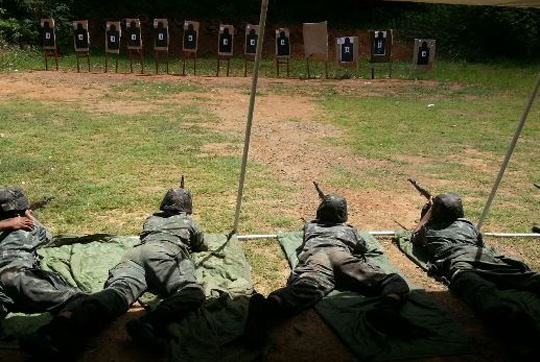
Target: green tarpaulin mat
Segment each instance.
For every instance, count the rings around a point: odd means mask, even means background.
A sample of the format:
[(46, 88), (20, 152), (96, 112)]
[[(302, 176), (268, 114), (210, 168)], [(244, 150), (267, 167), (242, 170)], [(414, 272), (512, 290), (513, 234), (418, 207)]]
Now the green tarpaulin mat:
[[(512, 305), (525, 312), (533, 318), (536, 325), (540, 327), (540, 299), (534, 294), (530, 292), (511, 289), (507, 289), (505, 290), (498, 290), (497, 293), (500, 299)], [(419, 245), (416, 245), (411, 242), (411, 232), (402, 230), (396, 232), (394, 239), (400, 250), (410, 259), (427, 272), (429, 268), (428, 264), (429, 260), (429, 255), (425, 248)], [(436, 275), (431, 275), (436, 279), (446, 284), (450, 284), (446, 278), (442, 278)]]
[[(364, 314), (376, 305), (380, 298), (363, 296), (357, 293), (335, 290), (314, 306), (316, 310), (330, 327), (361, 361), (382, 361), (468, 354), (473, 354), (476, 350), (472, 340), (463, 334), (450, 312), (446, 310), (424, 291), (416, 287), (407, 281), (411, 289), (410, 298), (404, 306), (402, 313), (413, 325), (421, 327), (421, 333), (415, 336), (407, 335), (396, 337), (388, 337), (375, 331), (364, 322)], [(369, 261), (374, 264), (389, 272), (397, 272), (405, 278), (398, 270), (391, 265), (383, 254), (383, 248), (374, 237), (365, 232), (360, 232), (367, 242), (369, 251), (367, 255)], [(298, 262), (297, 256), (301, 246), (303, 236), (302, 232), (278, 234), (278, 238), (284, 252), (292, 268), (296, 266)]]
[[(196, 266), (196, 277), (204, 285), (207, 300), (202, 308), (178, 324), (171, 325), (170, 331), (174, 337), (171, 343), (171, 359), (177, 361), (252, 360), (255, 352), (242, 349), (239, 337), (243, 331), (249, 297), (253, 291), (249, 266), (240, 244), (235, 236), (228, 240), (226, 235), (208, 234), (205, 237), (211, 251), (191, 254)], [(54, 239), (52, 244), (39, 250), (43, 268), (59, 272), (71, 283), (86, 291), (92, 292), (101, 290), (111, 268), (117, 264), (126, 250), (139, 243), (138, 237), (125, 237), (106, 235), (91, 235), (87, 236), (59, 236)], [(3, 333), (0, 340), (1, 347), (16, 348), (16, 338), (30, 333), (50, 319), (48, 314), (34, 315), (10, 314), (3, 324)], [(151, 299), (145, 294), (145, 300)]]

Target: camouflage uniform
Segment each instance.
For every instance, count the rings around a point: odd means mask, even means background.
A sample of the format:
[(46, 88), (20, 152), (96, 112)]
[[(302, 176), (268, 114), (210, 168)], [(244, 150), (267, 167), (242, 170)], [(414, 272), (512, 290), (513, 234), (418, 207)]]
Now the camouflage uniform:
[[(87, 336), (98, 331), (115, 318), (125, 313), (134, 302), (147, 290), (165, 299), (155, 309), (140, 318), (130, 320), (126, 326), (131, 337), (142, 343), (163, 351), (163, 336), (168, 325), (185, 317), (200, 306), (205, 301), (205, 294), (202, 287), (196, 280), (194, 274), (195, 268), (189, 253), (205, 250), (204, 237), (196, 222), (191, 218), (191, 194), (179, 187), (168, 191), (160, 207), (161, 211), (151, 216), (145, 221), (141, 235), (141, 243), (125, 254), (120, 263), (111, 270), (104, 289), (85, 298), (73, 308), (64, 310), (62, 314), (41, 330), (29, 350), (33, 354), (43, 354), (56, 355), (63, 353), (73, 354), (77, 352), (83, 339)], [(43, 348), (43, 339), (52, 341)]]
[(286, 287), (275, 291), (270, 295), (276, 295), (282, 300), (284, 313), (295, 313), (317, 302), (337, 287), (344, 289), (355, 290), (359, 289), (383, 296), (391, 294), (406, 295), (409, 289), (405, 281), (396, 273), (387, 273), (367, 261), (364, 255), (367, 251), (365, 240), (360, 236), (355, 228), (342, 222), (338, 223), (315, 220), (306, 223), (304, 230), (304, 241), (298, 264), (291, 273)]
[[(345, 198), (337, 195), (325, 195), (317, 211), (317, 219), (305, 224), (303, 243), (298, 264), (291, 273), (286, 286), (271, 293), (267, 299), (258, 293), (253, 296), (250, 305), (245, 334), (247, 343), (254, 346), (259, 345), (265, 337), (264, 325), (270, 323), (269, 319), (290, 316), (316, 303), (335, 288), (366, 291), (383, 297), (384, 307), (373, 314), (372, 319), (376, 319), (394, 322), (402, 303), (408, 295), (409, 287), (403, 278), (395, 273), (387, 273), (367, 261), (365, 255), (367, 251), (366, 243), (354, 227), (347, 224), (347, 207)], [(385, 318), (391, 314), (393, 318)]]
[(508, 313), (507, 309), (497, 294), (497, 289), (512, 289), (527, 290), (540, 295), (540, 274), (529, 269), (527, 265), (520, 261), (497, 254), (489, 247), (484, 245), (481, 234), (471, 222), (463, 218), (463, 209), (461, 199), (455, 194), (444, 194), (436, 197), (433, 202), (433, 212), (430, 219), (420, 230), (413, 234), (413, 241), (424, 246), (430, 255), (430, 272), (446, 278), (450, 281), (450, 288), (455, 292), (483, 317), (490, 318), (495, 314)]
[[(37, 252), (38, 247), (48, 243), (51, 239), (49, 231), (35, 219), (31, 230), (8, 230), (0, 231), (0, 322), (10, 312), (36, 313), (49, 312), (56, 313), (69, 302), (84, 293), (80, 290), (72, 286), (58, 273), (40, 269), (40, 258)], [(1, 187), (0, 192), (0, 219), (6, 220), (24, 213), (29, 207), (28, 201), (21, 188), (15, 187)]]

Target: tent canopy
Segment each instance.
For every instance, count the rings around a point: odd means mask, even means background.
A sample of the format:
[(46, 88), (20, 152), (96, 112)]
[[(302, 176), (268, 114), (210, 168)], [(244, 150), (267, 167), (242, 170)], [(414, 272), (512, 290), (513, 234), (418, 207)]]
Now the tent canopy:
[(390, 1), (411, 2), (436, 3), (437, 4), (448, 4), (471, 5), (497, 6), (523, 7), (533, 7), (540, 8), (540, 0), (392, 0)]

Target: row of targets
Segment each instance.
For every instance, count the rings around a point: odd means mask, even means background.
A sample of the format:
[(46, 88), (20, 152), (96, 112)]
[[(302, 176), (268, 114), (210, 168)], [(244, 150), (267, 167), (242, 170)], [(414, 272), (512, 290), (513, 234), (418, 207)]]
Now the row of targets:
[[(110, 53), (119, 53), (122, 36), (121, 21), (107, 21), (105, 35), (105, 52)], [(89, 25), (87, 20), (73, 21), (74, 49), (78, 52), (88, 52), (90, 47)], [(170, 38), (168, 19), (154, 19), (153, 23), (154, 33), (154, 50), (161, 51), (168, 51)], [(141, 31), (141, 24), (139, 19), (126, 19), (125, 32), (127, 39), (127, 50), (142, 50), (143, 46)], [(221, 24), (219, 28), (218, 43), (218, 54), (222, 56), (233, 56), (233, 49), (235, 29), (233, 25), (227, 25)], [(195, 21), (185, 21), (183, 28), (184, 32), (183, 39), (183, 51), (197, 53), (200, 23)], [(56, 37), (54, 19), (42, 19), (41, 23), (43, 48), (49, 50), (56, 50)], [(278, 28), (276, 32), (276, 56), (289, 57), (291, 53), (290, 44), (290, 31), (285, 28)], [(258, 25), (246, 24), (244, 54), (255, 56), (259, 34), (259, 29)]]
[[(327, 22), (322, 23), (305, 23), (303, 29), (305, 58), (328, 62), (328, 43)], [(370, 61), (376, 63), (392, 61), (393, 30), (370, 30)], [(360, 46), (358, 37), (353, 36), (336, 37), (336, 63), (347, 66), (357, 66)], [(413, 63), (420, 69), (431, 69), (435, 56), (435, 49), (436, 41), (432, 39), (415, 39)], [(106, 21), (105, 48), (107, 53), (119, 53), (122, 34), (121, 21)], [(154, 19), (153, 23), (154, 35), (154, 51), (168, 51), (170, 38), (168, 19)], [(235, 30), (234, 26), (221, 24), (219, 28), (218, 41), (218, 55), (226, 57), (234, 54), (234, 38)], [(183, 52), (197, 53), (198, 48), (200, 22), (195, 21), (184, 21)], [(90, 37), (87, 20), (73, 21), (74, 44), (76, 52), (88, 52), (90, 45)], [(127, 38), (127, 50), (142, 50), (143, 45), (141, 33), (141, 24), (139, 19), (126, 19), (125, 31)], [(288, 28), (277, 28), (275, 32), (275, 56), (286, 58), (291, 57), (291, 49), (290, 32)], [(56, 50), (56, 39), (54, 19), (41, 19), (43, 49)], [(258, 25), (247, 24), (245, 30), (244, 55), (255, 55), (259, 34), (259, 29)]]

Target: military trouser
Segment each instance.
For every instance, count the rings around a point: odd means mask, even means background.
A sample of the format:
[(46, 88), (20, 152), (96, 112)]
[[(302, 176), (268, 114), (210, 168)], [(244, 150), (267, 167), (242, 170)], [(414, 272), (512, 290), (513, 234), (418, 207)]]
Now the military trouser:
[(44, 270), (37, 268), (14, 267), (4, 269), (0, 273), (0, 322), (9, 312), (38, 313), (46, 312), (57, 313), (67, 304), (71, 301), (84, 294), (79, 288), (71, 286), (59, 273)]
[(491, 314), (493, 310), (499, 310), (504, 304), (497, 292), (498, 289), (514, 289), (528, 291), (540, 296), (540, 274), (530, 271), (520, 274), (502, 274), (494, 275), (477, 271), (467, 270), (461, 272), (454, 276), (449, 287), (457, 294), (474, 310), (482, 317), (491, 318)]
[(392, 294), (396, 294), (404, 298), (410, 290), (403, 278), (395, 273), (387, 273), (362, 258), (354, 256), (348, 251), (342, 248), (326, 248), (307, 255), (300, 255), (301, 262), (292, 272), (285, 287), (274, 291), (271, 295), (277, 296), (281, 301), (282, 314), (293, 314), (316, 303), (335, 288), (367, 292), (385, 296)]
[(169, 242), (152, 242), (139, 245), (127, 252), (120, 263), (109, 272), (109, 277), (105, 284), (105, 289), (88, 297), (77, 307), (73, 311), (80, 324), (91, 329), (99, 329), (102, 325), (127, 312), (130, 306), (147, 290), (165, 299), (154, 310), (145, 316), (146, 321), (158, 328), (164, 328), (169, 324), (182, 318), (200, 306), (205, 301), (205, 294), (202, 287), (197, 283), (194, 274), (195, 269), (193, 263), (185, 253), (183, 249)]

